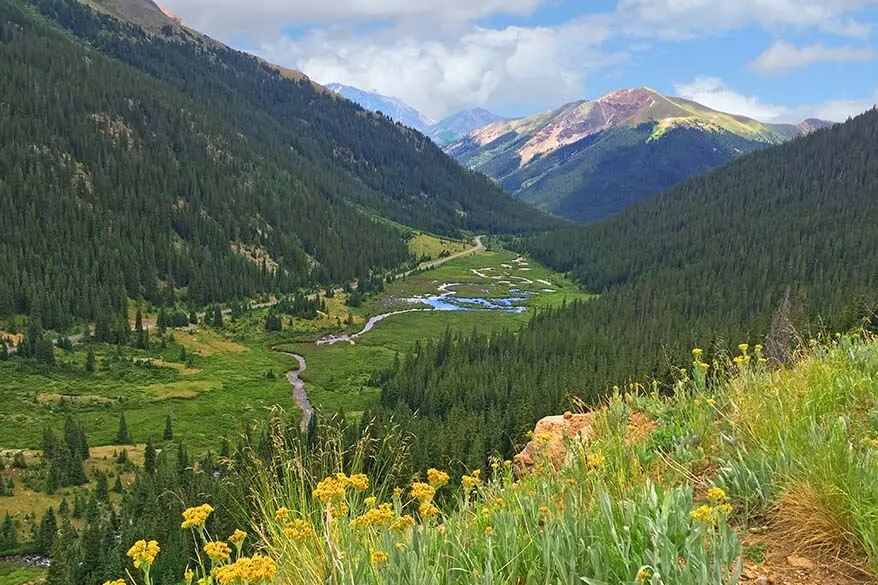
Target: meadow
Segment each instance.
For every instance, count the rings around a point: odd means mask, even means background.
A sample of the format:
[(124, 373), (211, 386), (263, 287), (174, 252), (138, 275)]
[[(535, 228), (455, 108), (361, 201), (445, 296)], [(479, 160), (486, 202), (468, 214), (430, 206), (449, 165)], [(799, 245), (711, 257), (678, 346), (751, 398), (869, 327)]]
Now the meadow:
[[(516, 254), (503, 250), (456, 258), (432, 270), (419, 272), (388, 284), (385, 291), (357, 308), (345, 306), (345, 293), (326, 299), (327, 311), (313, 320), (284, 318), (284, 332), (265, 332), (263, 322), (268, 309), (253, 310), (236, 319), (226, 318), (222, 330), (207, 326), (169, 331), (163, 340), (153, 333), (149, 349), (93, 344), (75, 344), (72, 350), (55, 349), (56, 366), (49, 368), (18, 359), (0, 361), (0, 377), (4, 399), (0, 404), (0, 448), (39, 448), (44, 427), (59, 429), (69, 414), (81, 422), (92, 445), (112, 445), (122, 411), (134, 442), (160, 439), (167, 416), (172, 418), (174, 437), (195, 451), (216, 450), (222, 437), (234, 440), (248, 421), (267, 417), (274, 404), (294, 411), (285, 374), (295, 363), (271, 347), (302, 354), (309, 362), (303, 377), (310, 398), (317, 408), (333, 412), (341, 410), (355, 416), (375, 404), (379, 390), (373, 382), (374, 374), (390, 366), (396, 356), (411, 351), (417, 341), (441, 336), (446, 329), (489, 331), (523, 326), (537, 308), (585, 297), (569, 280), (534, 263), (515, 263)], [(352, 345), (315, 346), (312, 342), (329, 332), (358, 332), (368, 317), (397, 309), (401, 297), (435, 294), (441, 282), (462, 283), (458, 294), (474, 296), (506, 296), (510, 286), (497, 281), (520, 274), (515, 287), (535, 293), (527, 297), (525, 312), (518, 314), (489, 311), (435, 311), (398, 315), (383, 321)], [(421, 243), (459, 251), (471, 245), (419, 236)], [(87, 372), (84, 366), (89, 348), (95, 350), (95, 371)]]

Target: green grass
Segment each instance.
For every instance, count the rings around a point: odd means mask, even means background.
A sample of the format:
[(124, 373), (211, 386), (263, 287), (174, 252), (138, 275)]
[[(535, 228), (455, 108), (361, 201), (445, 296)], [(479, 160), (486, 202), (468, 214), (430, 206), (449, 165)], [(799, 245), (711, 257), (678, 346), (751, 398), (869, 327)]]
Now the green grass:
[(0, 563), (0, 585), (24, 585), (34, 583), (42, 579), (46, 572), (44, 569), (8, 563)]
[[(119, 415), (124, 411), (133, 440), (160, 439), (167, 414), (172, 416), (175, 436), (194, 450), (216, 449), (221, 436), (233, 437), (242, 431), (244, 421), (266, 417), (273, 404), (295, 411), (284, 373), (295, 366), (290, 357), (269, 351), (268, 347), (276, 343), (307, 358), (309, 366), (303, 377), (312, 402), (321, 410), (357, 414), (375, 405), (380, 390), (370, 383), (373, 374), (390, 366), (396, 354), (409, 352), (418, 340), (441, 336), (446, 329), (491, 331), (522, 326), (539, 307), (586, 297), (568, 279), (532, 262), (518, 266), (515, 254), (501, 250), (455, 259), (431, 271), (415, 274), (388, 285), (387, 291), (360, 308), (348, 309), (338, 299), (327, 299), (332, 315), (313, 321), (295, 320), (295, 326), (275, 335), (263, 332), (264, 311), (256, 311), (234, 322), (227, 318), (222, 332), (201, 326), (197, 332), (175, 331), (175, 340), (162, 349), (155, 338), (149, 351), (123, 347), (121, 357), (113, 346), (95, 345), (98, 371), (85, 373), (86, 348), (78, 345), (73, 352), (56, 350), (57, 367), (48, 371), (15, 359), (0, 363), (4, 400), (0, 402), (0, 448), (38, 448), (45, 426), (60, 428), (69, 413), (81, 421), (93, 445), (110, 444), (115, 437)], [(516, 282), (516, 287), (538, 293), (528, 298), (528, 311), (520, 315), (486, 311), (456, 312), (422, 312), (390, 317), (358, 340), (356, 345), (314, 346), (312, 340), (336, 330), (359, 331), (368, 316), (395, 310), (399, 297), (433, 294), (442, 282), (464, 283), (459, 295), (484, 296), (509, 296), (508, 285), (497, 285), (497, 279), (479, 277), (471, 271), (492, 268), (484, 274), (521, 275), (532, 283)], [(339, 325), (349, 311), (357, 318), (354, 326)], [(189, 363), (180, 363), (180, 344), (186, 348)], [(550, 287), (537, 280), (552, 282), (552, 293), (541, 292)]]
[[(136, 350), (124, 347), (120, 358), (113, 347), (96, 345), (97, 369), (92, 373), (85, 372), (86, 349), (79, 346), (75, 352), (56, 351), (58, 366), (45, 373), (34, 365), (15, 360), (0, 363), (0, 379), (4, 380), (4, 400), (0, 402), (0, 446), (7, 448), (35, 448), (39, 446), (43, 429), (48, 425), (60, 430), (67, 415), (73, 415), (82, 423), (92, 445), (111, 444), (115, 436), (120, 413), (124, 412), (132, 439), (142, 443), (149, 437), (161, 439), (165, 417), (171, 415), (176, 436), (195, 449), (217, 448), (220, 435), (234, 435), (242, 430), (240, 424), (247, 416), (264, 417), (269, 406), (289, 403), (290, 387), (280, 374), (290, 368), (289, 358), (267, 351), (257, 339), (235, 345), (207, 331), (193, 337), (178, 331), (176, 337), (190, 346), (191, 366), (187, 367), (178, 362), (180, 347), (172, 345), (165, 349)], [(269, 369), (278, 375), (274, 378), (265, 378)], [(164, 360), (161, 366), (148, 362), (156, 359)], [(207, 338), (207, 343), (199, 343), (199, 337)], [(194, 355), (199, 348), (205, 355)]]

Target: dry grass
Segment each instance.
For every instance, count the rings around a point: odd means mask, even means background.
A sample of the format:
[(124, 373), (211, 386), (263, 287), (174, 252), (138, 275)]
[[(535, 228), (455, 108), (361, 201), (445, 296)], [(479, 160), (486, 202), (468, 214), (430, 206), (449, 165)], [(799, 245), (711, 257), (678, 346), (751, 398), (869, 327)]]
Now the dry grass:
[(66, 395), (54, 393), (37, 393), (36, 398), (37, 402), (42, 405), (58, 404), (63, 401), (79, 405), (100, 404), (116, 404), (115, 400), (103, 396), (91, 395)]
[(161, 359), (152, 359), (148, 362), (154, 366), (158, 367), (169, 368), (177, 371), (182, 376), (191, 376), (202, 372), (202, 370), (194, 368), (190, 368), (181, 363), (175, 362), (166, 362)]
[(184, 333), (178, 333), (175, 338), (177, 342), (186, 347), (187, 351), (193, 351), (202, 356), (209, 356), (218, 353), (237, 353), (247, 351), (246, 347), (242, 345), (223, 338), (214, 331), (210, 329), (191, 329)]
[(191, 381), (184, 381), (165, 384), (154, 384), (147, 387), (145, 392), (151, 401), (155, 402), (173, 399), (190, 399), (198, 397), (202, 393), (207, 392), (221, 387), (221, 383), (216, 380), (195, 380)]
[(857, 543), (857, 538), (842, 520), (845, 516), (839, 508), (838, 499), (830, 495), (818, 494), (811, 485), (800, 483), (791, 486), (780, 498), (772, 513), (773, 525), (782, 541), (792, 544), (794, 552), (808, 556), (827, 566), (836, 566), (840, 565), (850, 571), (867, 573), (868, 562), (864, 553)]

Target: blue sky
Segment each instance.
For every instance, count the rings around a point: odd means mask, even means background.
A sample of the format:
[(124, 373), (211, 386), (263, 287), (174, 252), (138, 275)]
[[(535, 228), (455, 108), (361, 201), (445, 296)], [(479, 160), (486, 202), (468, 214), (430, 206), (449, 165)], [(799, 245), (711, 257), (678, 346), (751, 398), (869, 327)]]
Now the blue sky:
[(619, 88), (649, 86), (665, 94), (686, 97), (719, 109), (772, 122), (790, 122), (812, 117), (840, 120), (869, 108), (878, 97), (878, 0), (321, 0), (161, 0), (164, 5), (199, 30), (283, 65), (300, 69), (320, 83), (339, 82), (403, 99), (429, 116), (439, 118), (466, 107), (483, 106), (505, 115), (517, 116), (554, 108), (574, 99), (592, 99)]

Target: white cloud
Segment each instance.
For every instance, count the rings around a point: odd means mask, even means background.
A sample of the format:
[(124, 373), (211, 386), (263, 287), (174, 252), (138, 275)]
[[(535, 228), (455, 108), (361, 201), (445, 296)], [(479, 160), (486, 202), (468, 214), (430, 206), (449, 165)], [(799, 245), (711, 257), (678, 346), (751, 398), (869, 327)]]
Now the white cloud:
[(753, 71), (764, 74), (780, 73), (809, 66), (818, 63), (861, 62), (875, 60), (878, 56), (878, 52), (868, 49), (864, 49), (847, 46), (831, 47), (822, 42), (804, 46), (795, 46), (781, 39), (770, 47), (748, 66)]
[[(587, 95), (586, 84), (592, 74), (613, 75), (630, 55), (662, 41), (710, 37), (754, 25), (773, 32), (806, 31), (853, 37), (869, 36), (871, 26), (855, 18), (864, 7), (878, 4), (878, 0), (617, 0), (616, 8), (597, 13), (581, 0), (582, 16), (553, 26), (485, 26), (486, 19), (499, 15), (528, 16), (560, 0), (246, 0), (159, 0), (198, 30), (257, 53), (271, 61), (302, 70), (320, 82), (336, 81), (400, 98), (432, 117), (440, 117), (458, 108), (479, 105), (495, 108), (531, 106), (550, 107)], [(754, 98), (715, 91), (710, 97), (733, 104), (743, 101), (748, 110), (769, 116), (777, 109)]]
[(850, 100), (833, 100), (818, 104), (803, 104), (792, 107), (769, 104), (764, 102), (756, 96), (742, 94), (727, 86), (722, 79), (714, 77), (698, 77), (693, 82), (673, 84), (678, 96), (692, 100), (719, 111), (742, 115), (770, 123), (797, 123), (809, 118), (817, 118), (831, 121), (842, 122), (848, 118), (862, 113), (878, 104), (878, 88), (871, 98)]
[(674, 84), (675, 89), (678, 96), (694, 101), (719, 111), (738, 114), (764, 121), (774, 121), (784, 115), (786, 108), (764, 103), (757, 97), (745, 95), (734, 91), (725, 84), (722, 79), (714, 77), (699, 77), (690, 83)]
[(407, 21), (412, 24), (422, 23), (430, 27), (468, 22), (495, 14), (528, 15), (550, 0), (294, 0), (166, 0), (159, 0), (163, 5), (183, 18), (195, 28), (222, 38), (251, 33), (262, 35), (273, 33), (290, 26), (383, 21)]
[(589, 72), (599, 68), (617, 66), (627, 55), (602, 53), (600, 47), (609, 33), (597, 28), (571, 25), (558, 27), (509, 27), (498, 29), (476, 27), (456, 37), (437, 40), (424, 40), (410, 36), (379, 35), (367, 38), (348, 35), (346, 30), (315, 30), (296, 40), (282, 37), (261, 46), (258, 53), (270, 60), (288, 62), (292, 59), (310, 77), (324, 83), (335, 81), (400, 98), (436, 119), (471, 105), (498, 106), (505, 102), (556, 104), (581, 97), (585, 91), (584, 82)]
[(671, 39), (703, 37), (755, 24), (767, 30), (800, 29), (818, 29), (832, 34), (862, 37), (870, 33), (871, 27), (846, 16), (850, 13), (872, 5), (878, 4), (878, 0), (620, 0), (616, 12), (628, 28), (628, 32), (644, 36), (654, 35), (660, 38)]

